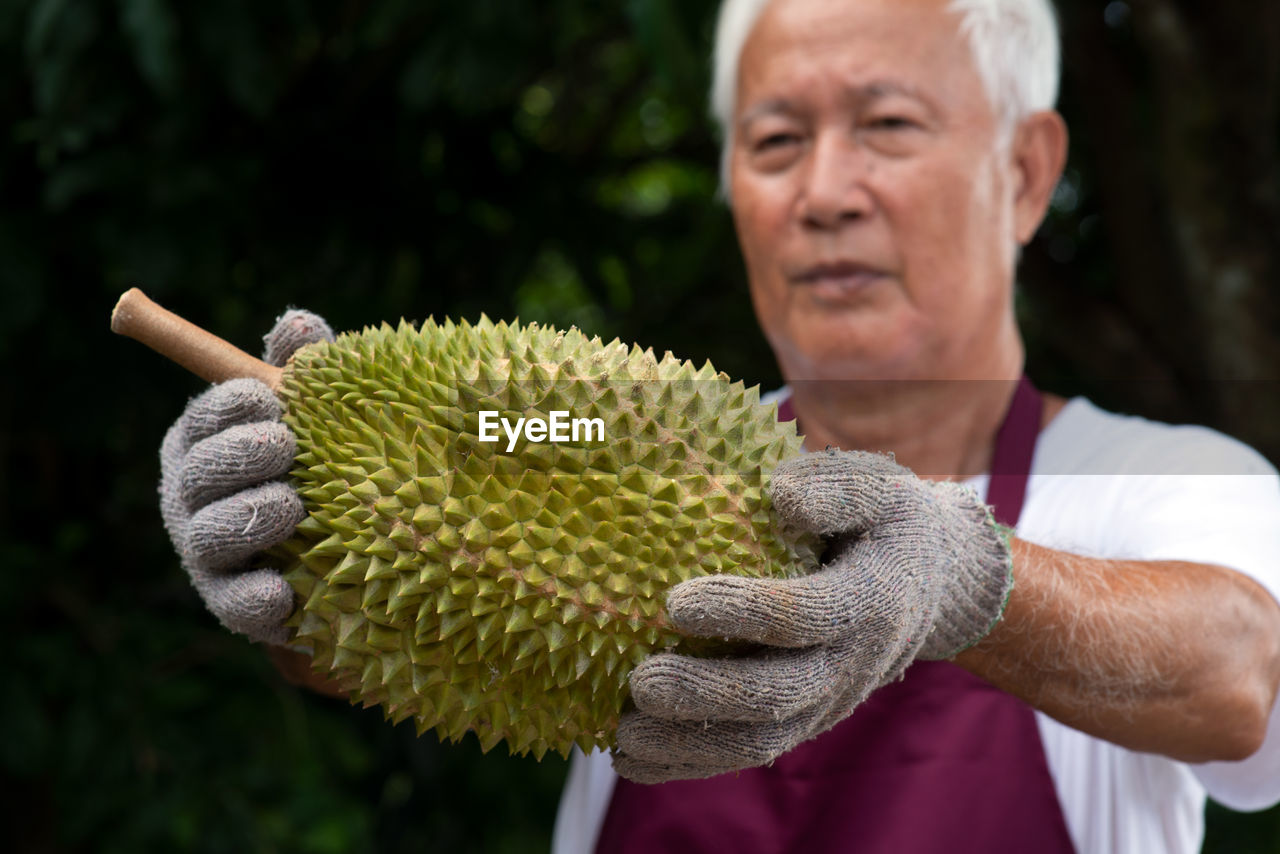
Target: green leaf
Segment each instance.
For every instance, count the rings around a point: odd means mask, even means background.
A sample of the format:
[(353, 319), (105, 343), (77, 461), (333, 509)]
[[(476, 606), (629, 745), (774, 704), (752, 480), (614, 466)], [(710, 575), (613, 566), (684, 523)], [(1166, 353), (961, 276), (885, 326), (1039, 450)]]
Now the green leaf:
[(166, 0), (120, 0), (122, 29), (132, 42), (135, 62), (140, 72), (156, 93), (165, 97), (172, 97), (179, 88), (179, 68), (177, 57), (178, 26)]

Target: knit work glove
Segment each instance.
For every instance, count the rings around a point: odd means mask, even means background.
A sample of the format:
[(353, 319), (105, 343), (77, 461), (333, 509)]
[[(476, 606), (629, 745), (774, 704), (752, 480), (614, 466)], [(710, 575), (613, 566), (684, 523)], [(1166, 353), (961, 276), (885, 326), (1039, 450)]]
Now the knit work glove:
[[(191, 401), (165, 437), (161, 450), (160, 507), (167, 531), (194, 586), (208, 609), (228, 628), (257, 641), (282, 645), (290, 636), (283, 623), (294, 608), (293, 592), (277, 570), (251, 567), (253, 555), (287, 539), (305, 515), (301, 500), (291, 486), (279, 480), (292, 466), (296, 451), (295, 436), (281, 421), (281, 404), (268, 386), (258, 380), (238, 379), (215, 385)], [(264, 360), (279, 367), (303, 344), (334, 338), (325, 320), (307, 311), (291, 310), (281, 316), (265, 338)]]
[(956, 484), (924, 481), (886, 455), (830, 451), (804, 455), (784, 462), (773, 474), (772, 502), (783, 523), (827, 537), (827, 563), (812, 575), (791, 579), (754, 579), (722, 574), (699, 578), (675, 586), (667, 599), (668, 618), (684, 634), (746, 641), (764, 646), (740, 657), (709, 659), (664, 652), (650, 656), (633, 671), (629, 685), (636, 708), (620, 720), (614, 764), (619, 775), (644, 783), (705, 777), (764, 764), (840, 722), (876, 688), (900, 677), (913, 659), (947, 659), (983, 638), (999, 619), (1013, 582), (1007, 535), (972, 491)]

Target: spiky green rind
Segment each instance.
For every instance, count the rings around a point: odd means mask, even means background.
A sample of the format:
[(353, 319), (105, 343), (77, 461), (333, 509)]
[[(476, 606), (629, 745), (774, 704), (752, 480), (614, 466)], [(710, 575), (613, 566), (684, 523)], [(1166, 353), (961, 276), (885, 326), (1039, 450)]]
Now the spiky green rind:
[[(683, 580), (711, 573), (795, 575), (813, 564), (811, 544), (784, 539), (768, 513), (767, 472), (800, 448), (793, 424), (778, 424), (773, 407), (760, 407), (757, 391), (690, 362), (535, 324), (497, 324), (481, 322), (383, 326), (305, 348), (294, 357), (281, 394), (300, 447), (293, 476), (310, 513), (286, 548), (294, 562), (285, 575), (303, 604), (293, 619), (299, 641), (313, 647), (316, 668), (332, 672), (360, 700), (453, 740), (473, 731), (486, 750), (505, 739), (513, 752), (542, 754), (612, 745), (630, 670), (649, 653), (681, 642), (662, 612), (666, 589)], [(488, 409), (512, 420), (562, 410), (606, 423), (604, 441), (535, 444), (479, 441), (479, 411)]]

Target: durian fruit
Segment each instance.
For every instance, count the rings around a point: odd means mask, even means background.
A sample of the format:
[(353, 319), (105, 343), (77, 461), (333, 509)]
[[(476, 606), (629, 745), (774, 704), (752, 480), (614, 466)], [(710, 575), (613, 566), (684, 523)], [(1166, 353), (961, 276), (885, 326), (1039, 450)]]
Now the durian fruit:
[[(760, 406), (757, 392), (705, 366), (548, 326), (479, 322), (383, 326), (302, 348), (274, 380), (299, 446), (293, 477), (310, 514), (280, 551), (301, 606), (292, 619), (298, 642), (312, 648), (314, 667), (329, 672), (357, 701), (383, 706), (388, 717), (455, 740), (473, 731), (486, 751), (504, 739), (516, 754), (611, 746), (631, 669), (655, 649), (709, 652), (707, 645), (681, 637), (667, 624), (662, 606), (668, 587), (706, 573), (796, 575), (814, 566), (813, 543), (780, 531), (769, 513), (768, 474), (781, 459), (800, 450), (793, 423), (777, 423), (775, 408)], [(532, 441), (540, 435), (486, 427), (523, 418), (556, 425), (554, 413), (563, 413), (563, 441)], [(176, 357), (212, 381), (257, 370), (239, 350), (235, 367), (211, 369), (178, 347)], [(122, 330), (172, 356), (171, 314), (150, 333)], [(133, 299), (124, 310), (123, 327), (137, 327), (151, 309)], [(186, 351), (212, 352), (219, 346), (187, 338)]]

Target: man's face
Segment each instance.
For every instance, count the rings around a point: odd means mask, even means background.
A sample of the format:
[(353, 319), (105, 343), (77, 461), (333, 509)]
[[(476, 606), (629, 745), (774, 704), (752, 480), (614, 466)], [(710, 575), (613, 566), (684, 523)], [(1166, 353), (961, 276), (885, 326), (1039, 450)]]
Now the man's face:
[(748, 271), (755, 310), (789, 380), (975, 377), (999, 363), (1012, 335), (1010, 305), (1017, 230), (1013, 206), (1016, 172), (956, 17), (945, 10), (945, 0), (777, 0), (763, 12), (741, 55), (729, 173), (733, 212)]

